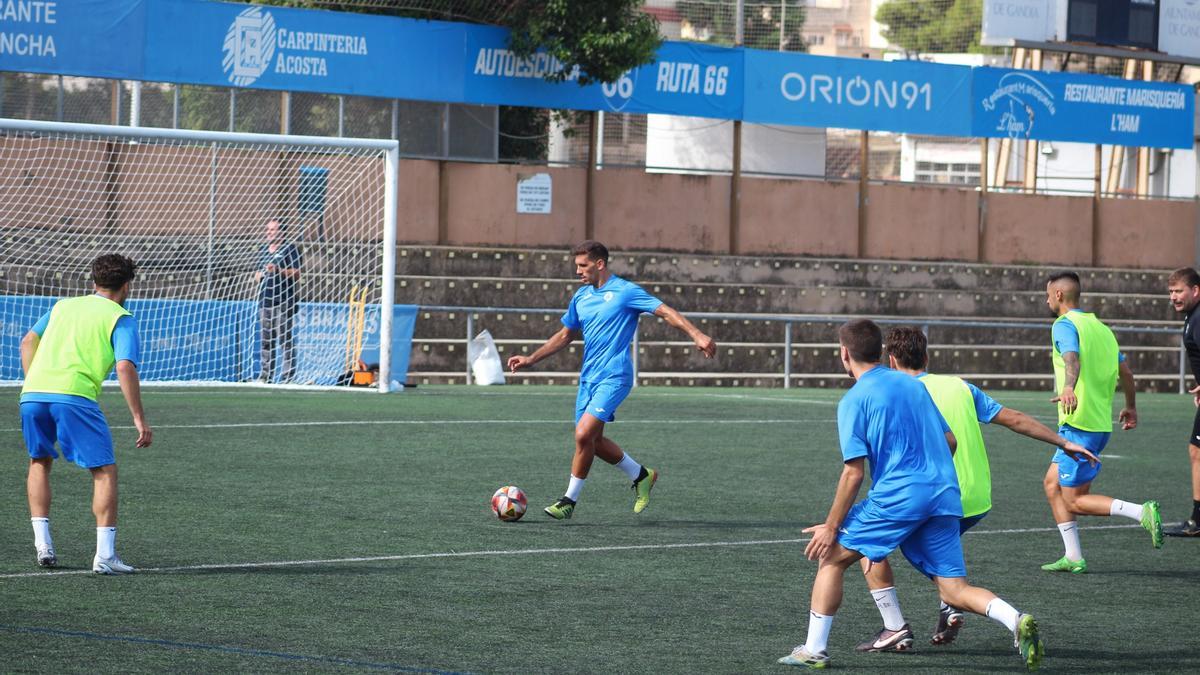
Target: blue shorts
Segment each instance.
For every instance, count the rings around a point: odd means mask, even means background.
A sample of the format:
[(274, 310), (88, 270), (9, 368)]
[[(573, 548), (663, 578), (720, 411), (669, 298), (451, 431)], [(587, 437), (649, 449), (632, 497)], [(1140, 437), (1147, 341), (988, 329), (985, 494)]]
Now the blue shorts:
[(57, 439), (63, 458), (84, 468), (92, 469), (115, 463), (112, 437), (104, 415), (99, 409), (64, 403), (22, 402), (20, 408), (23, 437), (31, 459), (58, 458), (54, 445)]
[[(1092, 467), (1087, 460), (1075, 460), (1065, 453), (1062, 449), (1058, 449), (1051, 460), (1058, 465), (1058, 481), (1061, 487), (1076, 487), (1088, 484), (1096, 478), (1102, 467), (1101, 462)], [(1111, 436), (1111, 432), (1091, 432), (1079, 430), (1067, 425), (1062, 425), (1059, 429), (1059, 434), (1069, 441), (1077, 443), (1099, 456), (1106, 446)]]
[(960, 538), (960, 517), (951, 515), (935, 516), (916, 521), (896, 521), (878, 514), (871, 513), (872, 509), (863, 507), (868, 502), (860, 502), (852, 507), (840, 529), (838, 541), (845, 548), (859, 552), (873, 562), (880, 562), (898, 547), (913, 566), (929, 577), (953, 578), (967, 576)]
[(964, 534), (978, 523), (990, 513), (990, 511), (985, 511), (985, 512), (969, 517), (963, 517), (959, 522), (959, 528), (960, 534)]
[(610, 382), (580, 383), (576, 402), (575, 421), (577, 425), (584, 413), (588, 413), (604, 422), (612, 422), (615, 418), (615, 411), (631, 391), (631, 386)]

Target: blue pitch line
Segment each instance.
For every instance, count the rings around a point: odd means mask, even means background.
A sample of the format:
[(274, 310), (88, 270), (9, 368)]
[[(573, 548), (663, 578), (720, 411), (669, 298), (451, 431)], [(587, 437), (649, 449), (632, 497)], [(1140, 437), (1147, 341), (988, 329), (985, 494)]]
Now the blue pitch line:
[(36, 627), (11, 626), (0, 624), (0, 630), (19, 633), (26, 633), (98, 640), (102, 641), (152, 645), (173, 648), (203, 650), (229, 654), (275, 658), (301, 662), (322, 663), (396, 672), (437, 674), (442, 675), (461, 675), (457, 672), (384, 663), (379, 663), (334, 657), (311, 656), (281, 652), (198, 643), (191, 643), (151, 638), (107, 635), (88, 632)]

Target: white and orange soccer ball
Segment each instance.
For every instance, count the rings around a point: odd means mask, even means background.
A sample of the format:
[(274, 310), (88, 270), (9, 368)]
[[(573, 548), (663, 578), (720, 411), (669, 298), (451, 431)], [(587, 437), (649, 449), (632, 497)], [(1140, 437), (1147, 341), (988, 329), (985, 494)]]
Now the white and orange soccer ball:
[(519, 520), (527, 510), (527, 499), (525, 493), (519, 488), (515, 486), (504, 486), (494, 493), (491, 502), (491, 507), (493, 511), (500, 520), (510, 522)]

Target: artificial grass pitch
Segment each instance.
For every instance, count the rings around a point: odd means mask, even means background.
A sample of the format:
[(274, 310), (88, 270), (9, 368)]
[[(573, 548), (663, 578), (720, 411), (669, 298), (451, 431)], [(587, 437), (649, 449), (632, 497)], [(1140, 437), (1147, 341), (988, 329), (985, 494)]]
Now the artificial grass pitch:
[[(815, 563), (804, 560), (802, 528), (824, 520), (840, 468), (835, 419), (838, 391), (636, 388), (607, 433), (639, 461), (663, 472), (646, 513), (632, 514), (633, 492), (621, 473), (597, 460), (572, 520), (557, 523), (540, 512), (566, 488), (572, 450), (573, 387), (430, 387), (389, 396), (238, 389), (146, 389), (144, 395), (155, 445), (139, 451), (119, 392), (105, 390), (101, 403), (115, 429), (121, 493), (118, 553), (143, 573), (103, 579), (88, 573), (95, 543), (87, 472), (56, 462), (52, 522), (61, 575), (36, 569), (24, 489), (26, 467), (13, 388), (0, 391), (14, 403), (0, 430), (7, 452), (0, 466), (0, 670), (46, 672), (193, 670), (197, 671), (780, 672), (774, 661), (803, 640)], [(1037, 566), (1062, 556), (1062, 546), (1040, 486), (1052, 449), (998, 427), (985, 429), (994, 481), (994, 511), (963, 540), (970, 578), (1038, 618), (1048, 650), (1043, 669), (1058, 671), (1200, 670), (1200, 657), (1185, 639), (1198, 611), (1191, 601), (1200, 541), (1168, 538), (1162, 552), (1129, 519), (1082, 518), (1087, 575), (1043, 574)], [(852, 646), (878, 631), (881, 621), (859, 573), (851, 571), (830, 642), (834, 668), (872, 670), (1021, 670), (1010, 636), (995, 622), (971, 615), (957, 643), (939, 649), (925, 644), (937, 618), (933, 586), (898, 556), (893, 559), (902, 607), (919, 638), (915, 654), (856, 654)], [(1143, 394), (1139, 399), (1140, 427), (1115, 433), (1094, 491), (1129, 501), (1160, 500), (1167, 521), (1185, 518), (1191, 503), (1186, 445), (1194, 410), (1190, 396)], [(528, 493), (530, 512), (517, 523), (500, 523), (488, 508), (492, 492), (510, 483)], [(1052, 421), (1048, 394), (990, 392), (1002, 403)]]

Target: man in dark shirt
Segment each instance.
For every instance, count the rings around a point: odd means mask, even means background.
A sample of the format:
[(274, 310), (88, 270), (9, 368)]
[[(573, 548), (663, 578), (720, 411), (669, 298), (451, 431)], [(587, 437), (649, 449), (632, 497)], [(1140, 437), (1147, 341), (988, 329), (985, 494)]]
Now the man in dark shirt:
[(1185, 315), (1183, 342), (1197, 386), (1190, 389), (1198, 409), (1188, 447), (1190, 457), (1193, 499), (1193, 509), (1190, 518), (1177, 525), (1164, 528), (1164, 534), (1171, 536), (1200, 537), (1200, 312), (1196, 311), (1200, 303), (1200, 275), (1194, 268), (1182, 268), (1173, 272), (1168, 278), (1168, 288), (1171, 304), (1178, 313)]
[(272, 382), (277, 348), (281, 359), (281, 382), (291, 381), (295, 374), (295, 363), (292, 332), (297, 303), (297, 284), (301, 271), (302, 257), (297, 247), (283, 238), (281, 225), (278, 219), (271, 219), (266, 226), (266, 242), (261, 248), (256, 259), (255, 278), (258, 288), (259, 314), (261, 329), (261, 361), (262, 367), (260, 381)]

